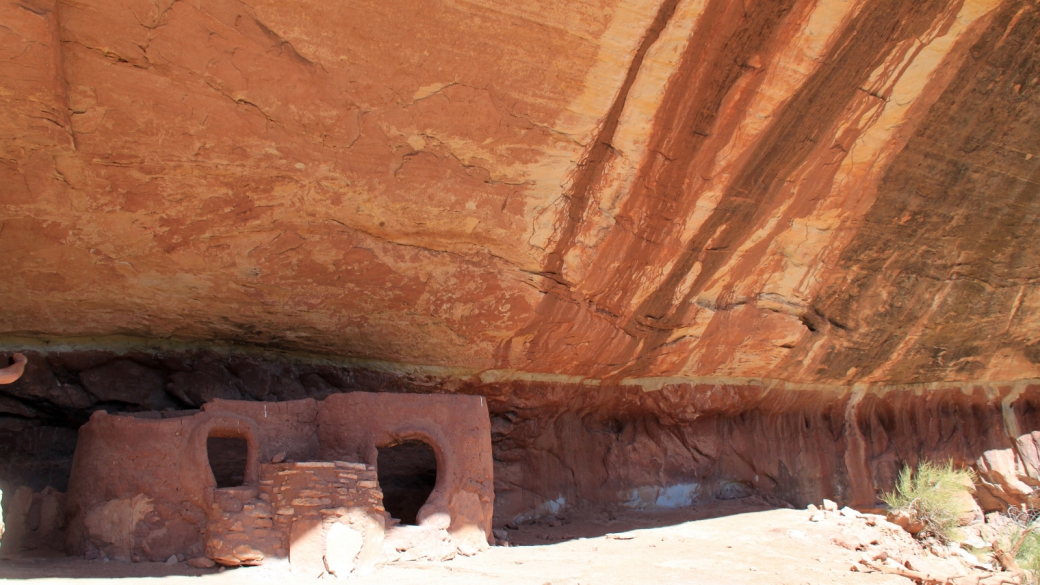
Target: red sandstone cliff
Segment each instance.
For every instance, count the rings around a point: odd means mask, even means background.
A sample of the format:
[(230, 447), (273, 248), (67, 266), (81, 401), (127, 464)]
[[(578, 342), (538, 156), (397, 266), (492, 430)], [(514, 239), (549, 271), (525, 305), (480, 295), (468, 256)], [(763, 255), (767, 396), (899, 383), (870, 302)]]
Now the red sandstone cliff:
[(84, 411), (113, 404), (145, 409), (192, 405), (227, 393), (279, 400), (352, 387), (341, 370), (295, 369), (273, 390), (281, 365), (247, 368), (149, 349), (155, 340), (190, 348), (215, 342), (371, 360), (372, 388), (477, 392), (488, 395), (496, 423), (497, 474), (510, 512), (564, 495), (581, 498), (712, 475), (759, 483), (797, 500), (837, 490), (866, 496), (902, 461), (944, 452), (967, 462), (1036, 428), (1030, 378), (1039, 377), (1040, 134), (1035, 131), (1040, 105), (1040, 8), (1026, 0), (683, 0), (359, 2), (0, 0), (0, 340), (6, 347), (108, 345), (138, 350), (131, 359), (51, 353), (45, 366), (0, 400), (0, 410), (18, 420), (73, 426)]
[(506, 369), (596, 377), (751, 376), (826, 382), (1010, 379), (1036, 376), (1036, 193), (1036, 5), (1001, 0), (687, 1), (357, 3), (12, 1), (0, 5), (0, 113), (0, 253), (6, 260), (0, 330), (6, 339), (125, 336), (186, 340), (223, 340), (415, 364)]

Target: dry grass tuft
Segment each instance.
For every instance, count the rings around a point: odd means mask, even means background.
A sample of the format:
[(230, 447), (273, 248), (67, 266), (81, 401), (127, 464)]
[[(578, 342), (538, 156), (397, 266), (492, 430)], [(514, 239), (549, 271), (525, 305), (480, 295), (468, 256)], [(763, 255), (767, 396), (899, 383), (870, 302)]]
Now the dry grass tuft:
[(941, 464), (923, 461), (912, 471), (907, 465), (900, 472), (893, 492), (882, 494), (882, 499), (894, 512), (903, 511), (924, 525), (920, 537), (932, 536), (943, 542), (948, 542), (955, 537), (959, 517), (971, 510), (965, 506), (963, 495), (968, 492), (975, 475), (971, 469), (955, 469), (951, 460)]

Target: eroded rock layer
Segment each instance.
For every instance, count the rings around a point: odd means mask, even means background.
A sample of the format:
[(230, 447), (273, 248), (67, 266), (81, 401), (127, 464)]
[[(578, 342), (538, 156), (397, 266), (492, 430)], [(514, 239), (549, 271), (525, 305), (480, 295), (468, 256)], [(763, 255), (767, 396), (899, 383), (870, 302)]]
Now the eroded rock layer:
[(754, 0), (611, 0), (559, 3), (436, 2), (421, 9), (407, 2), (302, 3), (7, 0), (2, 4), (0, 186), (3, 318), (0, 327), (7, 339), (129, 335), (145, 338), (230, 341), (423, 365), (508, 369), (615, 379), (654, 376), (764, 376), (802, 383), (907, 382), (1028, 378), (1036, 375), (1036, 214), (1037, 6), (1017, 0)]
[[(826, 494), (869, 504), (903, 461), (949, 456), (983, 470), (989, 507), (1030, 496), (1038, 478), (1034, 412), (1040, 326), (1040, 138), (1034, 127), (1040, 107), (1040, 7), (1027, 0), (531, 0), (296, 2), (257, 0), (0, 0), (0, 343), (6, 349), (39, 348), (24, 380), (0, 393), (4, 479), (60, 488), (76, 429), (93, 409), (152, 411), (193, 408), (215, 396), (277, 401), (354, 390), (482, 393), (495, 415), (499, 517), (510, 518), (576, 502), (682, 503), (695, 492), (734, 497), (754, 489), (800, 503)], [(310, 355), (287, 361), (204, 349), (229, 345)]]
[[(0, 418), (1, 489), (25, 484), (38, 491), (48, 485), (63, 490), (75, 445), (75, 429), (95, 409), (147, 417), (176, 417), (215, 398), (277, 402), (356, 391), (482, 394), (488, 401), (494, 457), (495, 519), (500, 524), (591, 505), (680, 506), (711, 498), (742, 498), (753, 494), (801, 505), (828, 497), (863, 507), (875, 506), (879, 491), (889, 489), (902, 466), (923, 459), (946, 460), (974, 467), (980, 471), (979, 498), (988, 511), (1019, 503), (1040, 504), (1040, 433), (1028, 432), (1040, 427), (1040, 381), (1000, 384), (949, 384), (876, 388), (801, 387), (757, 381), (676, 382), (655, 387), (591, 385), (578, 379), (514, 378), (503, 372), (404, 371), (390, 367), (212, 351), (92, 351), (32, 352), (24, 379), (2, 389), (5, 417)], [(155, 382), (131, 396), (122, 385), (129, 376)], [(33, 450), (17, 450), (24, 437), (33, 437)]]

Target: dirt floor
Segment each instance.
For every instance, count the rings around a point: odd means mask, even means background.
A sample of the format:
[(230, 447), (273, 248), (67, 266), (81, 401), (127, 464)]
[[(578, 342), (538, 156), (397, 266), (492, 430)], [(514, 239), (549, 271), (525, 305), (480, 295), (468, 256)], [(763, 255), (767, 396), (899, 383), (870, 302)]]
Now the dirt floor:
[[(849, 571), (861, 555), (834, 542), (848, 540), (857, 527), (841, 518), (812, 523), (806, 510), (772, 509), (737, 500), (677, 510), (597, 512), (544, 521), (505, 531), (512, 546), (495, 546), (485, 553), (438, 563), (407, 561), (384, 564), (373, 573), (351, 579), (357, 584), (483, 584), (492, 583), (533, 585), (654, 584), (751, 584), (755, 585), (852, 584), (909, 584), (907, 579), (890, 575)], [(215, 585), (264, 582), (289, 582), (291, 575), (266, 567), (229, 569), (225, 571), (189, 569), (183, 564), (105, 562), (63, 557), (0, 561), (0, 579), (31, 579), (33, 583), (83, 584), (120, 577), (120, 584), (144, 583)]]

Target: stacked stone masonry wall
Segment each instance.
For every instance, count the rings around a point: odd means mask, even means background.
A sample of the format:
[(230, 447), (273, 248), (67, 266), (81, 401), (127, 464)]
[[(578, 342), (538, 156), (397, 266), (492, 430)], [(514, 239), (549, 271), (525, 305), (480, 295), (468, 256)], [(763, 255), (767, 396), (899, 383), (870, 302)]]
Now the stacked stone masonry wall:
[(247, 486), (215, 490), (207, 534), (207, 556), (224, 565), (255, 565), (270, 559), (288, 559), (294, 574), (318, 576), (327, 572), (341, 574), (372, 566), (378, 558), (383, 536), (385, 512), (375, 469), (362, 463), (338, 462), (284, 462), (261, 465), (259, 487)]

